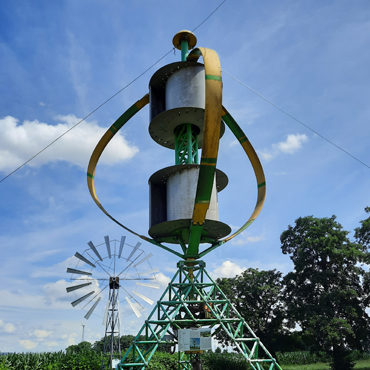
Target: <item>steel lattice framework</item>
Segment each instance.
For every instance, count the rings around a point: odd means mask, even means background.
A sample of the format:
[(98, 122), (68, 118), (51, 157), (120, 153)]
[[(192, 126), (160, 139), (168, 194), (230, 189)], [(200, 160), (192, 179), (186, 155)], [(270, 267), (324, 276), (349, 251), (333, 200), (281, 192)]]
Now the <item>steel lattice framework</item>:
[(175, 153), (176, 165), (185, 164), (199, 164), (198, 153), (198, 143), (197, 136), (198, 132), (197, 127), (190, 124), (185, 124), (177, 127), (175, 131)]
[[(179, 261), (177, 272), (139, 332), (131, 346), (127, 351), (118, 367), (120, 369), (145, 369), (154, 354), (160, 345), (177, 345), (177, 329), (205, 326), (219, 330), (223, 330), (229, 337), (234, 347), (242, 354), (253, 370), (264, 370), (263, 364), (267, 364), (269, 370), (277, 369), (281, 370), (281, 368), (245, 321), (206, 270), (204, 261)], [(191, 360), (191, 353), (179, 352), (179, 369), (192, 369)], [(175, 334), (173, 341), (169, 342), (163, 338), (170, 331)], [(145, 340), (138, 339), (143, 335), (145, 336)]]

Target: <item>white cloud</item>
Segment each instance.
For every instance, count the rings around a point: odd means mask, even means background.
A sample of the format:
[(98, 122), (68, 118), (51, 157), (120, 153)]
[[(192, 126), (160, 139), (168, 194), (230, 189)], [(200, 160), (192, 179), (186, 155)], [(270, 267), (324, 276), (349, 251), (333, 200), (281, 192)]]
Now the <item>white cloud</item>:
[(304, 134), (288, 134), (286, 140), (272, 145), (272, 149), (267, 149), (263, 151), (257, 151), (259, 156), (264, 160), (268, 161), (274, 158), (281, 153), (289, 154), (293, 154), (302, 148), (302, 144), (308, 141), (308, 136)]
[(50, 342), (48, 341), (42, 344), (45, 345), (47, 347), (55, 347), (59, 346), (59, 343), (58, 343), (54, 341)]
[(46, 338), (52, 334), (52, 331), (40, 330), (35, 330), (33, 333), (34, 336), (40, 339)]
[(211, 274), (212, 278), (214, 279), (224, 277), (235, 277), (236, 275), (240, 275), (245, 269), (246, 271), (246, 267), (241, 267), (235, 263), (234, 263), (230, 261), (224, 261), (221, 266), (217, 267)]
[(46, 299), (44, 295), (28, 294), (22, 291), (12, 292), (4, 290), (0, 290), (0, 294), (2, 298), (2, 307), (9, 307), (13, 309), (16, 308), (22, 311), (26, 311), (30, 309), (44, 309), (50, 311), (51, 308), (56, 309), (68, 309), (72, 306), (67, 302), (61, 302), (61, 300), (54, 300)]
[(0, 329), (4, 329), (2, 330), (8, 333), (11, 333), (15, 331), (16, 330), (15, 326), (11, 323), (7, 323), (5, 324), (1, 319), (0, 322)]
[[(48, 283), (43, 286), (43, 290), (46, 295), (46, 304), (53, 304), (58, 301), (66, 301), (70, 302), (75, 299), (74, 296), (70, 296), (66, 291), (66, 287), (71, 287), (72, 285), (71, 283), (63, 279), (61, 279), (54, 283)], [(82, 296), (92, 291), (98, 294), (100, 290), (98, 280), (91, 277), (82, 275), (80, 279), (88, 279), (92, 284), (82, 288), (78, 289), (78, 293)], [(78, 281), (73, 285), (78, 285), (87, 281)]]
[(274, 156), (273, 154), (267, 152), (257, 151), (259, 156), (264, 160), (267, 161), (271, 160)]
[(4, 326), (4, 330), (9, 333), (11, 333), (15, 331), (15, 326), (13, 324), (9, 323), (8, 323)]
[[(37, 121), (24, 121), (23, 124), (19, 124), (19, 120), (11, 116), (0, 119), (0, 170), (8, 170), (13, 169), (22, 164), (81, 120), (73, 115), (66, 116), (57, 116), (56, 119), (60, 122), (56, 125), (51, 125)], [(64, 136), (57, 142), (50, 147), (43, 153), (38, 156), (29, 163), (30, 166), (39, 166), (50, 162), (61, 161), (66, 161), (85, 169), (93, 150), (98, 142), (105, 132), (106, 128), (98, 126), (96, 122), (89, 122), (84, 121)], [(101, 163), (110, 165), (130, 159), (138, 152), (138, 148), (132, 145), (125, 139), (121, 133), (117, 133), (115, 137), (107, 147), (101, 158)]]
[(30, 340), (19, 340), (19, 344), (23, 347), (28, 350), (30, 350), (36, 347), (37, 347), (38, 343), (37, 342), (33, 342)]
[(234, 239), (230, 242), (234, 245), (244, 245), (246, 244), (259, 242), (265, 239), (264, 233), (259, 236), (246, 236), (245, 232), (243, 232), (238, 239)]
[(285, 175), (288, 173), (286, 172), (276, 172), (275, 174), (276, 176)]
[(47, 105), (43, 102), (39, 102), (39, 106), (42, 106), (43, 107)]
[(287, 137), (286, 141), (275, 144), (272, 146), (275, 148), (279, 151), (284, 153), (293, 154), (302, 147), (302, 143), (303, 143), (309, 140), (308, 139), (307, 135), (303, 134), (302, 135), (298, 134), (294, 135), (295, 134), (289, 134)]
[(154, 276), (156, 276), (156, 278), (155, 282), (160, 284), (161, 288), (159, 289), (160, 291), (166, 288), (168, 288), (167, 287), (171, 280), (170, 278), (166, 276), (162, 273), (158, 273)]
[(73, 257), (70, 257), (65, 260), (49, 267), (39, 268), (35, 271), (31, 273), (31, 277), (50, 277), (54, 276), (59, 277), (65, 275), (68, 267), (75, 268), (77, 259)]
[(67, 343), (68, 343), (68, 346), (75, 344), (75, 339), (77, 336), (77, 334), (75, 333), (73, 333), (69, 335)]

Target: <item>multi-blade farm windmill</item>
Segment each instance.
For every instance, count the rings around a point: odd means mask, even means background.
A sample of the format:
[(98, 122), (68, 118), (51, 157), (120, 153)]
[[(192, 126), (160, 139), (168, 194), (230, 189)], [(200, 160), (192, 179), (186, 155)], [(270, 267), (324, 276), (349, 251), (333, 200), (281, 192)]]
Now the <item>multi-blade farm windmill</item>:
[[(148, 289), (159, 289), (159, 285), (147, 281), (155, 279), (155, 273), (160, 271), (151, 267), (149, 259), (153, 256), (150, 252), (147, 256), (141, 248), (139, 242), (134, 246), (128, 244), (124, 236), (119, 240), (109, 240), (109, 236), (105, 236), (105, 242), (96, 246), (90, 241), (86, 250), (81, 254), (76, 251), (75, 256), (78, 260), (75, 268), (67, 268), (67, 273), (71, 274), (70, 279), (73, 285), (67, 288), (67, 294), (81, 289), (85, 291), (94, 289), (72, 301), (71, 306), (75, 307), (89, 298), (83, 309), (88, 308), (84, 318), (88, 320), (96, 309), (100, 301), (106, 302), (102, 324), (105, 328), (102, 368), (106, 369), (106, 363), (109, 363), (109, 370), (115, 361), (114, 357), (118, 355), (120, 360), (121, 355), (120, 340), (120, 329), (123, 324), (121, 304), (126, 302), (130, 310), (138, 317), (142, 316), (140, 312), (145, 307), (140, 302), (146, 302), (152, 305), (153, 301), (137, 289), (131, 286), (135, 285)], [(85, 263), (84, 270), (79, 267)], [(104, 361), (105, 357), (109, 357), (109, 361)], [(123, 294), (123, 300), (119, 294)]]

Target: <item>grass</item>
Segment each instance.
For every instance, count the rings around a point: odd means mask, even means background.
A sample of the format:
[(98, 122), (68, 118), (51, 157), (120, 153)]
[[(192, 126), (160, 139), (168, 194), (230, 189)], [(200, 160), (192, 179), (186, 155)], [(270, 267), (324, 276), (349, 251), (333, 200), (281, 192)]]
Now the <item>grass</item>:
[[(329, 366), (323, 363), (315, 363), (317, 364), (299, 365), (281, 365), (283, 369), (284, 370), (330, 370)], [(355, 369), (358, 370), (370, 370), (370, 360), (357, 360), (356, 363)]]

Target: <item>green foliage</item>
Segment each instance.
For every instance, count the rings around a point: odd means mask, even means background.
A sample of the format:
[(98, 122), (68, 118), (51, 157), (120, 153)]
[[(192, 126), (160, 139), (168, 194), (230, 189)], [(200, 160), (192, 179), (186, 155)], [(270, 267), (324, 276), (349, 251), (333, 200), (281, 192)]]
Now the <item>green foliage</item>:
[(178, 355), (177, 353), (173, 355), (170, 354), (165, 352), (156, 352), (153, 356), (149, 364), (148, 369), (149, 370), (177, 370), (178, 368)]
[[(135, 336), (131, 335), (122, 335), (120, 339), (121, 352), (125, 352), (132, 344), (134, 339), (135, 339)], [(105, 338), (103, 337), (98, 341), (94, 342), (94, 343), (91, 348), (95, 351), (99, 353), (103, 353), (104, 349), (104, 342)], [(144, 336), (140, 336), (139, 338), (140, 340), (144, 340)], [(110, 337), (108, 335), (107, 340), (109, 343)]]
[(204, 370), (245, 370), (250, 369), (249, 365), (247, 366), (246, 360), (241, 354), (224, 352), (220, 353), (216, 352), (208, 351), (202, 356), (202, 362), (204, 366)]
[[(367, 247), (368, 249), (370, 246), (370, 217), (368, 217), (368, 218), (362, 221), (360, 221), (361, 227), (355, 229), (355, 237), (356, 241), (362, 245)], [(370, 213), (370, 207), (366, 207), (365, 210), (366, 213)]]
[(10, 370), (10, 367), (8, 366), (12, 365), (10, 363), (5, 356), (6, 355), (1, 355), (0, 358), (0, 370)]
[(348, 358), (349, 350), (357, 349), (363, 350), (369, 339), (369, 318), (365, 310), (369, 295), (368, 288), (362, 284), (362, 278), (366, 274), (359, 264), (365, 260), (364, 246), (351, 242), (347, 237), (348, 232), (342, 229), (341, 225), (335, 221), (335, 216), (320, 219), (309, 216), (297, 219), (295, 227), (290, 226), (281, 235), (282, 250), (284, 254), (290, 254), (295, 267), (294, 271), (287, 274), (284, 279), (285, 285), (285, 297), (289, 310), (290, 317), (300, 325), (313, 351), (323, 350), (332, 357), (331, 368), (335, 370), (343, 369), (339, 363), (346, 363), (346, 370), (353, 369), (353, 364)]
[[(217, 282), (221, 289), (255, 333), (274, 356), (274, 351), (276, 339), (278, 335), (284, 333), (284, 329), (283, 324), (287, 317), (286, 307), (283, 302), (282, 295), (283, 288), (282, 283), (282, 273), (275, 270), (263, 271), (257, 269), (249, 268), (240, 275), (233, 278), (227, 278), (217, 279)], [(215, 337), (224, 345), (232, 345), (227, 335), (221, 331)]]
[(58, 352), (32, 353), (15, 353), (1, 356), (0, 358), (3, 369), (16, 370), (101, 370), (102, 359), (101, 355), (91, 350), (85, 350), (87, 349), (74, 352), (70, 350), (68, 354), (62, 351)]
[(66, 348), (66, 353), (69, 354), (77, 354), (92, 350), (92, 346), (90, 342), (85, 341), (76, 345), (72, 345)]
[(301, 365), (312, 364), (320, 362), (327, 362), (330, 360), (324, 352), (316, 353), (311, 353), (308, 351), (296, 351), (294, 352), (277, 352), (277, 359), (280, 365)]

